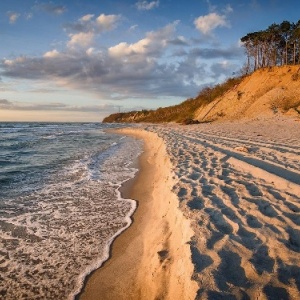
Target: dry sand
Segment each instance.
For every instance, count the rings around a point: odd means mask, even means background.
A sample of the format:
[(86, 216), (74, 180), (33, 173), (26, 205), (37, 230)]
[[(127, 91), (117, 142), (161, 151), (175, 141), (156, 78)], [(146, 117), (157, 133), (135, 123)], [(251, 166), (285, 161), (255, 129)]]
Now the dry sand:
[[(141, 197), (133, 226), (118, 238), (114, 246), (112, 257), (102, 270), (96, 272), (87, 285), (91, 294), (84, 294), (81, 299), (258, 299), (300, 299), (300, 120), (278, 118), (185, 126), (173, 125), (144, 126), (144, 130), (150, 133), (140, 130), (137, 134), (146, 139), (146, 150), (142, 158), (141, 171), (130, 195), (135, 198)], [(192, 234), (192, 243), (186, 244)], [(193, 271), (193, 281), (189, 280)], [(164, 157), (165, 151), (169, 154)]]
[(192, 260), (195, 267), (193, 277), (197, 280), (199, 287), (197, 299), (300, 299), (300, 146), (300, 120), (280, 118), (259, 120), (183, 126), (150, 126), (146, 129), (154, 131), (166, 141), (167, 147), (178, 181), (174, 189), (180, 199), (180, 206), (186, 217), (192, 220), (194, 234), (192, 246)]

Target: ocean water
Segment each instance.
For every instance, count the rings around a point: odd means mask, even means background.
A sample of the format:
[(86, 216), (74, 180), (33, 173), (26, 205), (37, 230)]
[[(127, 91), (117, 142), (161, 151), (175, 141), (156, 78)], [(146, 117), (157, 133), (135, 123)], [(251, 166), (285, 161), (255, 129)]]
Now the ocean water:
[(130, 138), (105, 132), (111, 125), (95, 123), (80, 124), (76, 123), (0, 123), (0, 299), (73, 299), (80, 290), (86, 275), (100, 266), (109, 257), (109, 247), (114, 238), (130, 225), (131, 221), (130, 217), (136, 207), (135, 201), (121, 198), (118, 189), (122, 183), (133, 177), (137, 170), (133, 168), (132, 163), (142, 151), (141, 142)]

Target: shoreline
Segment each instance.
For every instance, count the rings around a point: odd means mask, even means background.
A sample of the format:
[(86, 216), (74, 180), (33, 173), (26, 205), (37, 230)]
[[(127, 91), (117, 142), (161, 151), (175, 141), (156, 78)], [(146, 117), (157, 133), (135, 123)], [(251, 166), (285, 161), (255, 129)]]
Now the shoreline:
[(170, 161), (167, 155), (163, 141), (153, 133), (132, 129), (120, 129), (120, 133), (144, 140), (144, 151), (138, 159), (139, 170), (134, 178), (125, 183), (119, 190), (123, 198), (134, 199), (137, 203), (137, 208), (131, 217), (133, 222), (124, 232), (115, 239), (112, 245), (109, 258), (101, 267), (90, 274), (86, 279), (82, 289), (75, 299), (85, 300), (108, 299), (153, 299), (157, 298), (174, 299), (174, 295), (183, 299), (194, 299), (198, 286), (191, 278), (193, 271), (190, 248), (187, 243), (193, 234), (189, 223), (178, 208), (178, 200), (171, 190), (173, 184)]

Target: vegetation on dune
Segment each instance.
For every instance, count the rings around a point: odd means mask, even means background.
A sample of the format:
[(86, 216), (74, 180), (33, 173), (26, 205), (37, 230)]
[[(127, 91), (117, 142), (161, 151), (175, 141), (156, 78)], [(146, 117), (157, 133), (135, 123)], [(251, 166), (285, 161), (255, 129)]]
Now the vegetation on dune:
[(202, 106), (206, 105), (221, 96), (229, 90), (233, 88), (243, 80), (243, 76), (240, 77), (230, 78), (225, 82), (217, 85), (213, 87), (207, 87), (202, 90), (197, 97), (186, 100), (180, 104), (163, 108), (159, 108), (156, 110), (150, 110), (134, 111), (122, 113), (116, 113), (109, 116), (104, 119), (103, 122), (108, 123), (124, 123), (122, 122), (134, 123), (145, 122), (154, 123), (173, 122), (190, 124), (193, 123), (194, 115), (195, 111)]
[[(212, 87), (207, 87), (202, 90), (197, 97), (188, 99), (180, 104), (154, 110), (147, 110), (118, 113), (113, 114), (105, 118), (102, 122), (111, 123), (135, 123), (144, 122), (155, 123), (174, 122), (188, 124), (198, 123), (194, 120), (196, 111), (200, 108), (207, 105), (216, 99), (221, 97), (227, 92), (238, 85), (242, 81), (244, 77), (260, 68), (288, 65), (300, 64), (300, 20), (296, 23), (291, 23), (288, 21), (284, 21), (280, 24), (272, 24), (266, 30), (250, 33), (240, 39), (245, 48), (247, 56), (247, 62), (242, 71), (244, 75), (234, 78), (230, 78), (225, 82)], [(299, 78), (299, 72), (293, 74), (292, 80), (296, 82)], [(243, 92), (237, 90), (237, 99), (239, 100), (243, 97)]]

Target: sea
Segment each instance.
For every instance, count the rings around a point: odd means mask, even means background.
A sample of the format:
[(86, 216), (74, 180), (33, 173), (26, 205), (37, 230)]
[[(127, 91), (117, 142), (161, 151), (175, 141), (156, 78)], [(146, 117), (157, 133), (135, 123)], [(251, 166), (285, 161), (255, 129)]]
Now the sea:
[(121, 125), (94, 123), (0, 123), (0, 299), (74, 299), (82, 289), (86, 276), (99, 267), (109, 258), (111, 242), (131, 224), (131, 216), (136, 208), (136, 201), (129, 199), (123, 199), (119, 191), (120, 186), (135, 175), (137, 171), (135, 162), (142, 150), (141, 141), (113, 133), (109, 129), (121, 128)]

